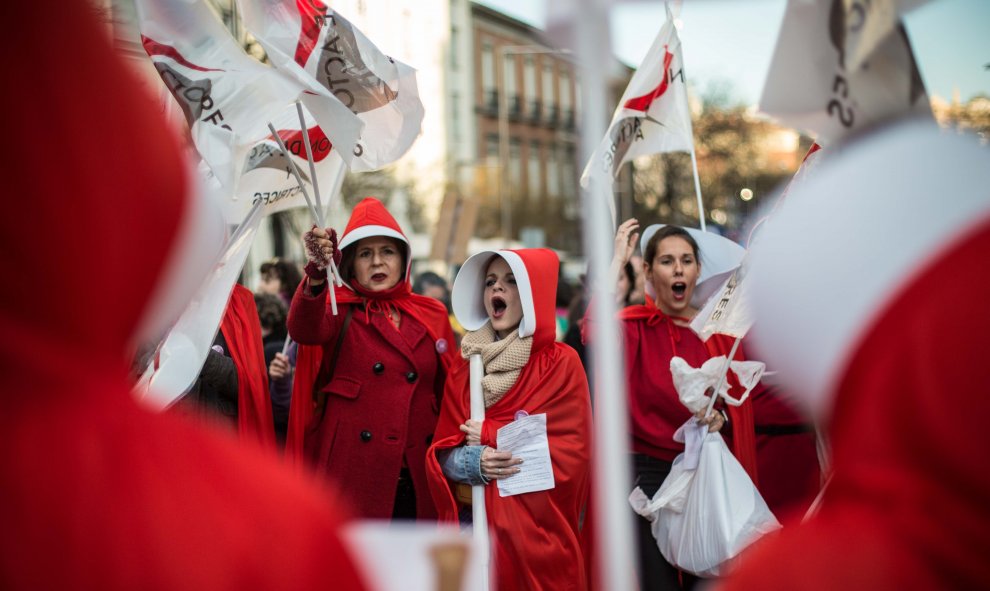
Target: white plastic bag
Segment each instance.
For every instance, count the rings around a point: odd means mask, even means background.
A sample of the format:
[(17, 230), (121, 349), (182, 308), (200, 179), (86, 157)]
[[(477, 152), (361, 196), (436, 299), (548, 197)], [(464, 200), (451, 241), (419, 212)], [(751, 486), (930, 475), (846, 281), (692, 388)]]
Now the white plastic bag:
[[(719, 433), (706, 433), (703, 438), (696, 470), (687, 469), (691, 462), (682, 453), (675, 459), (670, 473), (651, 500), (637, 486), (628, 499), (635, 511), (652, 522), (651, 529), (661, 552), (668, 562), (685, 571), (704, 577), (714, 577), (726, 574), (731, 565), (730, 561), (757, 538), (781, 527), (745, 471), (729, 450)], [(692, 420), (678, 431), (689, 429)]]

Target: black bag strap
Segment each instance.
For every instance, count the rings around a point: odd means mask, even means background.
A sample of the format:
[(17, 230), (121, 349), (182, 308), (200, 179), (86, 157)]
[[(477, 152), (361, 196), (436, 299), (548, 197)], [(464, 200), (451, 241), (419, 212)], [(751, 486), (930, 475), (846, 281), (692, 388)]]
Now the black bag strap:
[[(338, 335), (331, 357), (328, 370), (325, 374), (320, 370), (317, 381), (314, 385), (313, 397), (317, 405), (314, 413), (314, 417), (317, 422), (321, 422), (325, 411), (327, 397), (327, 393), (322, 391), (324, 386), (332, 380), (341, 347), (351, 320), (354, 306), (348, 305), (347, 310), (342, 327)], [(325, 376), (325, 379), (319, 379)]]

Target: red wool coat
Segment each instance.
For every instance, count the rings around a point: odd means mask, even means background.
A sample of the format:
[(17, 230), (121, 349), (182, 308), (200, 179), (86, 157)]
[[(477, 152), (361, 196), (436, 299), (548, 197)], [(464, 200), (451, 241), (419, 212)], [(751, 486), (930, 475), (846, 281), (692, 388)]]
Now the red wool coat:
[[(416, 493), (417, 517), (436, 518), (436, 512), (426, 484), (424, 458), (433, 438), (445, 376), (443, 356), (455, 341), (443, 305), (432, 299), (406, 292), (394, 302), (403, 315), (398, 331), (383, 313), (368, 311), (360, 298), (348, 289), (337, 289), (338, 316), (331, 315), (326, 288), (316, 297), (306, 295), (308, 282), (302, 283), (293, 300), (288, 325), (291, 337), (301, 344), (318, 347), (301, 347), (294, 386), (287, 449), (288, 453), (304, 458), (317, 472), (329, 478), (349, 503), (354, 514), (366, 518), (391, 518), (397, 482), (402, 466), (408, 466)], [(312, 415), (312, 390), (320, 364), (328, 366), (349, 306), (352, 310), (351, 320), (342, 342), (332, 379), (322, 389), (328, 396), (322, 422)]]
[[(516, 411), (524, 410), (531, 415), (546, 413), (549, 444), (555, 484), (551, 490), (501, 497), (494, 482), (486, 487), (485, 495), (488, 524), (492, 531), (498, 590), (583, 590), (587, 588), (589, 574), (578, 520), (588, 500), (592, 421), (589, 390), (580, 359), (573, 349), (554, 340), (555, 322), (553, 305), (557, 274), (557, 257), (549, 250), (516, 251), (526, 263), (535, 303), (536, 325), (531, 356), (515, 384), (497, 403), (486, 409), (482, 432), (482, 444), (495, 448), (497, 429), (513, 421)], [(431, 489), (442, 520), (457, 522), (458, 508), (452, 492), (453, 483), (444, 476), (436, 455), (439, 450), (463, 445), (465, 436), (458, 428), (470, 415), (468, 363), (463, 358), (449, 379), (435, 441), (426, 459)]]

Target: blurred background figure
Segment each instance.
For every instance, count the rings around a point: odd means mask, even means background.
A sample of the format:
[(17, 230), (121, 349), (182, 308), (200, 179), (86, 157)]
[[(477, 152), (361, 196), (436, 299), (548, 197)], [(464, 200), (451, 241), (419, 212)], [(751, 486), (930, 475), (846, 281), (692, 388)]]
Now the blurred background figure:
[(168, 411), (194, 417), (207, 425), (230, 429), (243, 439), (269, 446), (274, 443), (274, 431), (261, 328), (254, 296), (248, 289), (235, 283), (214, 341), (199, 376), (189, 392), (176, 402)]
[(298, 266), (291, 261), (276, 258), (261, 264), (260, 269), (261, 277), (257, 291), (261, 293), (276, 295), (280, 297), (287, 308), (290, 306), (292, 297), (302, 279), (302, 274)]
[(288, 336), (286, 323), (288, 310), (281, 297), (266, 293), (255, 293), (255, 300), (261, 325), (261, 333), (263, 337), (265, 365), (268, 369), (269, 389), (276, 440), (281, 448), (284, 444), (287, 430), (292, 383), (292, 371), (295, 365), (297, 346), (293, 341), (286, 342)]
[(447, 282), (437, 273), (430, 271), (426, 271), (418, 274), (413, 284), (413, 292), (424, 296), (433, 298), (443, 303), (447, 311), (450, 323), (456, 338), (456, 343), (459, 347), (460, 340), (463, 336), (465, 332), (463, 328), (457, 320), (451, 309), (450, 292)]
[[(6, 33), (0, 40), (3, 55), (15, 55), (30, 46), (30, 58), (9, 60), (4, 73), (30, 91), (1, 93), (0, 110), (7, 114), (6, 131), (18, 140), (7, 144), (3, 160), (17, 165), (6, 181), (13, 194), (24, 195), (0, 221), (3, 268), (21, 279), (0, 295), (0, 393), (5, 403), (0, 418), (0, 587), (7, 589), (231, 589), (284, 589), (364, 588), (339, 534), (342, 518), (335, 502), (254, 444), (224, 436), (171, 413), (152, 413), (135, 401), (127, 372), (136, 345), (165, 333), (210, 270), (223, 244), (223, 219), (195, 187), (193, 168), (183, 161), (180, 143), (132, 72), (113, 51), (104, 24), (88, 2), (69, 2), (55, 10), (32, 2), (5, 5)], [(101, 289), (77, 289), (94, 281)], [(53, 278), (65, 289), (48, 289)], [(99, 264), (78, 264), (81, 257)]]

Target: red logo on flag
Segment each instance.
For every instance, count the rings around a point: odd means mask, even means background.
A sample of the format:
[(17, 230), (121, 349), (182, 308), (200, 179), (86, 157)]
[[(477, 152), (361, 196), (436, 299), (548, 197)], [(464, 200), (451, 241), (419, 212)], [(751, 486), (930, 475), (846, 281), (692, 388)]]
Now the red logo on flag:
[(654, 101), (661, 97), (667, 90), (669, 81), (668, 74), (674, 55), (667, 50), (666, 45), (661, 76), (661, 80), (657, 87), (650, 92), (644, 95), (630, 99), (624, 103), (623, 108), (631, 110), (636, 110), (645, 113), (649, 110)]
[[(307, 129), (309, 141), (312, 149), (314, 162), (319, 162), (328, 156), (332, 148), (332, 144), (323, 131), (319, 126)], [(302, 143), (302, 134), (301, 130), (278, 130), (278, 134), (282, 139), (285, 144), (287, 149), (294, 155), (303, 159), (307, 158), (305, 147)], [(274, 137), (270, 136), (268, 137), (274, 141)]]

